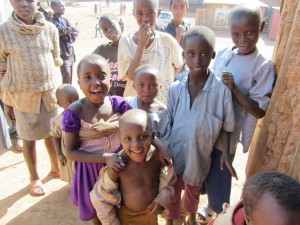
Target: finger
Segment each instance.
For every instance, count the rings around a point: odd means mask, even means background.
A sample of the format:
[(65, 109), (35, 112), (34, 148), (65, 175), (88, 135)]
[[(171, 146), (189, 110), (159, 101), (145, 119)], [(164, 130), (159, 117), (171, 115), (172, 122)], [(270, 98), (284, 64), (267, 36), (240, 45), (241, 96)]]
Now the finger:
[[(154, 215), (155, 214), (157, 209), (157, 205), (155, 204), (152, 210), (148, 215)], [(150, 206), (153, 205), (152, 203)], [(149, 208), (150, 208), (150, 207), (149, 206)]]
[(221, 159), (220, 162), (220, 168), (222, 172), (224, 168), (224, 160)]
[(230, 162), (226, 161), (225, 163), (227, 168), (228, 168), (233, 178), (234, 177), (237, 181), (238, 179), (238, 178), (237, 174), (235, 170), (231, 164)]

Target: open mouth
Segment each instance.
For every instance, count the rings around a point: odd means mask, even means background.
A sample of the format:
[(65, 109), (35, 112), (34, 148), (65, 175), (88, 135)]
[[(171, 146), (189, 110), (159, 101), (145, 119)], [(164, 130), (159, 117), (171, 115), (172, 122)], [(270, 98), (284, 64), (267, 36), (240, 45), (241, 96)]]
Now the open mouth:
[(92, 93), (90, 94), (97, 95), (103, 94), (102, 90), (94, 90), (90, 92)]
[(143, 149), (139, 150), (133, 150), (135, 151), (131, 150), (129, 151), (133, 154), (140, 155), (143, 153)]

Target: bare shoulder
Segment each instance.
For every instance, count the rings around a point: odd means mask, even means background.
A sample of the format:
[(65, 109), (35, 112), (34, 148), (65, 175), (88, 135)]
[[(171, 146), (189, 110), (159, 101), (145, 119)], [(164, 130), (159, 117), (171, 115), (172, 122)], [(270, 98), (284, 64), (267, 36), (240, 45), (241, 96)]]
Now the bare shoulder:
[(68, 108), (72, 110), (78, 114), (80, 115), (81, 113), (84, 109), (85, 102), (85, 98), (81, 98), (83, 99), (80, 99), (70, 104)]

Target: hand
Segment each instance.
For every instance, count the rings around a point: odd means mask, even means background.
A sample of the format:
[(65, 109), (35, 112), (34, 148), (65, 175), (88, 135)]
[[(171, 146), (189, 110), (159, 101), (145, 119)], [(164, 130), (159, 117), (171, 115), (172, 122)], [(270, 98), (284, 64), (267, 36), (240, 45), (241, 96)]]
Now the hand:
[(222, 71), (222, 76), (221, 78), (224, 84), (228, 86), (231, 90), (235, 89), (236, 86), (235, 85), (234, 79), (232, 73), (228, 72)]
[(170, 150), (167, 145), (163, 143), (160, 139), (155, 137), (152, 142), (152, 143), (159, 151), (160, 161), (161, 159), (162, 164), (167, 165), (169, 168), (173, 166), (172, 155), (171, 157)]
[(147, 24), (142, 24), (139, 29), (138, 34), (138, 44), (142, 45), (144, 48), (148, 43), (152, 34), (152, 31), (149, 23), (145, 23)]
[(230, 172), (233, 178), (234, 177), (237, 181), (238, 179), (238, 177), (236, 172), (233, 166), (232, 165), (231, 160), (229, 158), (228, 153), (227, 153), (223, 151), (220, 161), (220, 169), (223, 170), (224, 168), (224, 162), (226, 166)]
[(61, 165), (61, 166), (65, 166), (67, 162), (67, 161), (66, 157), (62, 154), (59, 154), (58, 157), (59, 161)]
[(164, 208), (162, 206), (155, 202), (152, 202), (148, 207), (149, 209), (153, 209), (152, 210), (148, 215), (154, 215), (161, 214), (163, 212)]
[(176, 29), (176, 40), (178, 37), (181, 41), (181, 38), (183, 35), (185, 31), (185, 29), (183, 25), (179, 25)]
[(119, 171), (124, 169), (125, 167), (125, 165), (121, 157), (118, 155), (114, 153), (110, 156), (110, 157), (106, 159), (106, 163), (110, 169), (111, 168), (114, 172), (118, 173)]
[(4, 112), (6, 116), (9, 120), (15, 121), (15, 117), (13, 109), (14, 108), (10, 106), (5, 104), (4, 107)]

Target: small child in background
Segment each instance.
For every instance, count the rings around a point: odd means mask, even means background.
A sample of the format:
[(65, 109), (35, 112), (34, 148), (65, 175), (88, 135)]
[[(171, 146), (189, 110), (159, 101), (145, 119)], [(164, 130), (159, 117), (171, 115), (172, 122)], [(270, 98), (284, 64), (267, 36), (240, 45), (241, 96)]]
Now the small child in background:
[(187, 0), (170, 0), (170, 10), (173, 16), (173, 18), (167, 25), (162, 27), (158, 27), (158, 30), (164, 32), (168, 33), (174, 37), (181, 46), (182, 46), (182, 37), (185, 31), (187, 31), (189, 27), (187, 23), (184, 20), (184, 16), (185, 16), (188, 9), (188, 5)]
[[(212, 159), (211, 169), (205, 182), (208, 199), (208, 206), (200, 209), (199, 214), (201, 218), (201, 222), (208, 222), (211, 217), (209, 215), (217, 214), (222, 212), (222, 206), (224, 202), (230, 203), (231, 181), (231, 175), (227, 168), (220, 170), (219, 161), (223, 152), (229, 148), (230, 157), (233, 161), (239, 139), (242, 132), (242, 144), (244, 153), (248, 151), (258, 119), (264, 117), (271, 95), (275, 78), (275, 71), (273, 63), (268, 59), (266, 59), (258, 49), (257, 44), (260, 34), (263, 30), (265, 22), (262, 18), (262, 14), (259, 6), (254, 4), (239, 4), (229, 13), (229, 26), (234, 47), (225, 48), (218, 53), (214, 62), (214, 71), (218, 78), (221, 78), (224, 84), (228, 86), (232, 93), (236, 127), (232, 133), (226, 134), (222, 131), (220, 136), (215, 144)], [(229, 136), (229, 145), (224, 143), (224, 137)]]
[(161, 81), (162, 87), (157, 97), (160, 101), (166, 104), (168, 91), (169, 87), (173, 84), (175, 76), (181, 69), (183, 65), (182, 53), (182, 49), (175, 39), (166, 33), (154, 30), (157, 17), (160, 11), (159, 6), (159, 0), (133, 0), (133, 13), (140, 29), (134, 33), (121, 36), (119, 44), (118, 59), (119, 65), (118, 63), (119, 78), (124, 78), (128, 81), (124, 92), (124, 96), (136, 96), (136, 93), (133, 87), (133, 74), (137, 67), (144, 64), (150, 64), (159, 71), (159, 76)]
[(99, 19), (97, 16), (97, 21), (95, 27), (95, 37), (99, 36), (98, 35), (99, 32), (101, 38), (102, 37), (103, 37), (99, 24)]
[(176, 178), (174, 174), (173, 168), (168, 168), (161, 163), (158, 150), (151, 144), (154, 137), (149, 115), (144, 111), (138, 109), (134, 109), (127, 112), (120, 117), (119, 124), (121, 143), (124, 149), (119, 158), (114, 159), (114, 163), (110, 166), (103, 168), (100, 173), (100, 177), (93, 190), (90, 194), (92, 202), (97, 211), (97, 214), (103, 225), (158, 225), (157, 218), (157, 214), (161, 213), (163, 209), (168, 207), (174, 194), (174, 190), (172, 186)]
[(166, 109), (166, 106), (157, 99), (156, 97), (161, 87), (160, 80), (157, 69), (152, 66), (146, 64), (139, 67), (135, 70), (133, 77), (133, 85), (136, 92), (138, 96), (132, 97), (130, 96), (125, 98), (133, 109), (141, 109), (149, 113), (153, 113), (161, 111)]
[(123, 98), (116, 96), (107, 96), (110, 85), (110, 69), (106, 59), (96, 54), (92, 54), (85, 57), (79, 62), (77, 70), (78, 78), (78, 83), (85, 97), (71, 104), (64, 114), (62, 122), (62, 129), (64, 132), (64, 139), (67, 158), (76, 162), (76, 172), (73, 177), (71, 192), (71, 199), (73, 203), (78, 206), (79, 215), (80, 219), (84, 221), (93, 220), (93, 224), (100, 224), (96, 212), (91, 203), (89, 193), (93, 188), (98, 178), (100, 170), (106, 162), (107, 166), (112, 166), (112, 156), (117, 157), (116, 153), (121, 150), (121, 147), (118, 128), (118, 117), (131, 108)]
[(111, 85), (108, 95), (112, 95), (123, 96), (126, 84), (126, 79), (120, 79), (118, 75), (118, 52), (119, 40), (122, 33), (121, 28), (119, 24), (118, 19), (113, 13), (109, 13), (101, 16), (99, 20), (99, 25), (105, 37), (110, 40), (110, 42), (103, 44), (99, 46), (94, 50), (93, 54), (98, 54), (105, 58), (108, 62), (110, 66), (112, 76)]
[(69, 84), (61, 84), (56, 90), (56, 92), (57, 104), (64, 109), (64, 111), (50, 121), (51, 125), (51, 130), (50, 135), (52, 136), (56, 151), (58, 159), (60, 163), (60, 176), (61, 180), (68, 182), (71, 186), (72, 174), (72, 162), (65, 157), (65, 146), (63, 138), (62, 127), (62, 122), (63, 114), (70, 104), (78, 100), (79, 98), (78, 92), (77, 92), (76, 88)]
[(300, 225), (300, 184), (293, 178), (281, 173), (275, 172), (266, 172), (264, 173), (260, 173), (250, 178), (244, 185), (242, 196), (242, 200), (233, 207), (226, 205), (226, 207), (220, 215), (214, 220), (209, 223), (209, 225), (288, 225)]
[[(174, 185), (175, 195), (172, 201), (167, 218), (167, 225), (172, 225), (174, 220), (179, 218), (180, 214), (180, 206), (184, 210), (189, 213), (188, 224), (192, 225), (197, 224), (196, 219), (196, 214), (198, 207), (201, 187), (209, 171), (212, 151), (215, 141), (218, 137), (221, 129), (231, 132), (234, 128), (234, 118), (231, 92), (208, 68), (211, 61), (215, 56), (214, 45), (215, 47), (215, 34), (209, 28), (202, 26), (196, 26), (188, 30), (183, 37), (184, 60), (189, 70), (182, 72), (182, 78), (174, 83), (169, 90), (167, 110), (169, 119), (161, 122), (169, 122), (169, 144), (174, 160), (175, 172), (177, 176), (177, 180)], [(224, 151), (220, 161), (221, 167), (225, 163), (235, 177), (236, 175), (228, 159), (228, 152)], [(185, 190), (182, 201), (181, 196), (182, 190)]]

